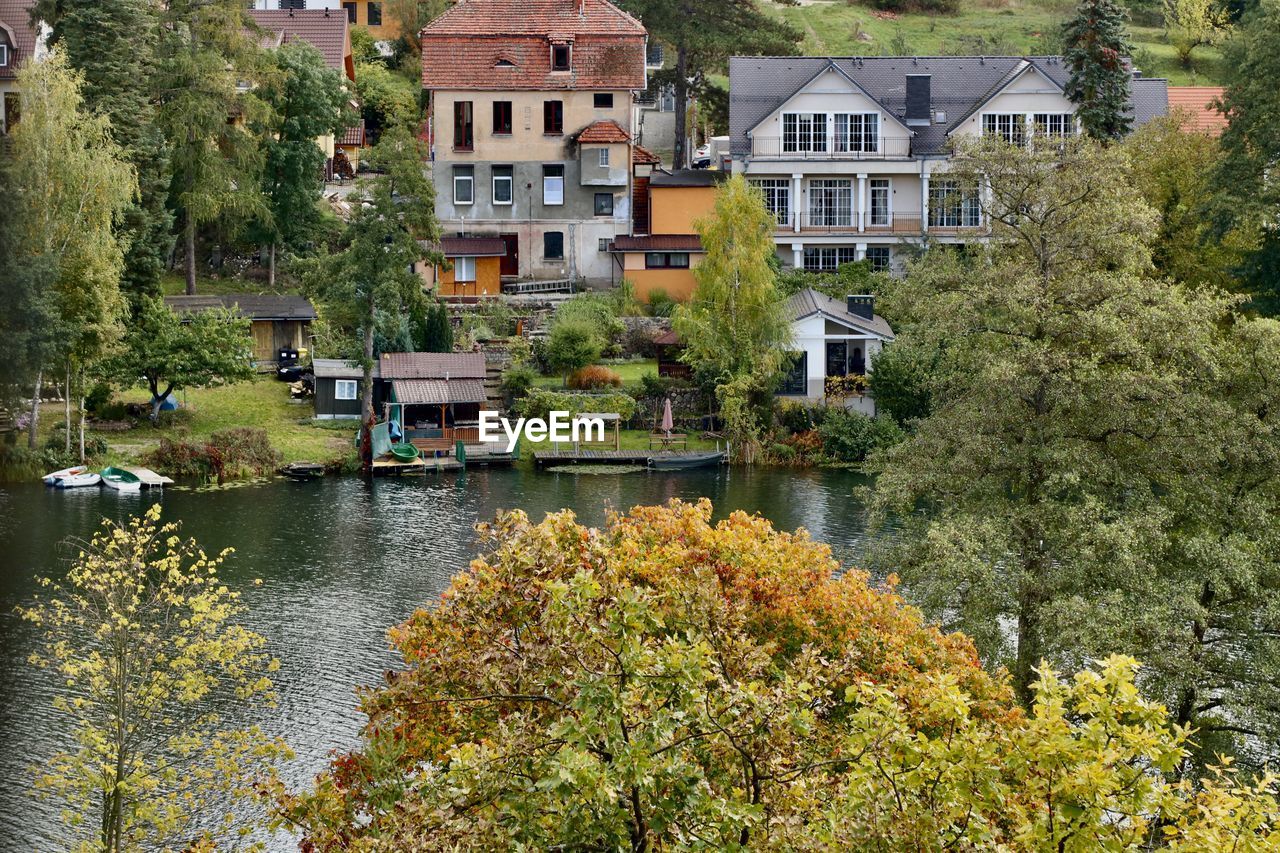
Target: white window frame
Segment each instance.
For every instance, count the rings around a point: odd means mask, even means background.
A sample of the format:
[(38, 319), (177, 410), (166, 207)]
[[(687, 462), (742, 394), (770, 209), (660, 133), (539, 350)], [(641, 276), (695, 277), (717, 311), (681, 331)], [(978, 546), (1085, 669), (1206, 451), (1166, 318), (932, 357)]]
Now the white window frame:
[(1033, 130), (1035, 135), (1050, 138), (1066, 138), (1076, 135), (1075, 115), (1071, 113), (1059, 113), (1033, 113)]
[(836, 153), (876, 153), (880, 152), (881, 125), (879, 113), (869, 112), (865, 113), (832, 113), (831, 124), (833, 131), (832, 151)]
[[(496, 172), (499, 167), (495, 166), (492, 176), (492, 184), (493, 204), (496, 206), (512, 206), (514, 197), (514, 169), (512, 165), (505, 168), (511, 169), (510, 174), (500, 175)], [(507, 184), (507, 201), (500, 200), (498, 189), (500, 182)]]
[(1026, 143), (1027, 129), (1026, 113), (983, 113), (982, 118), (982, 135), (997, 135), (1010, 145), (1022, 145)]
[(751, 184), (760, 190), (764, 198), (766, 208), (773, 214), (780, 225), (789, 224), (791, 209), (791, 189), (792, 181), (788, 178), (759, 178), (750, 180)]
[(808, 201), (809, 225), (816, 227), (842, 227), (851, 228), (854, 224), (854, 194), (853, 181), (849, 179), (831, 178), (816, 179), (810, 178), (808, 184)]
[(335, 386), (334, 397), (336, 401), (353, 401), (358, 399), (358, 381), (353, 379), (335, 379)]
[(564, 204), (565, 179), (563, 169), (559, 175), (548, 175), (544, 165), (543, 180), (543, 206), (560, 206)]
[(933, 228), (975, 228), (981, 226), (981, 208), (979, 192), (977, 188), (967, 190), (961, 186), (959, 181), (951, 179), (934, 179), (929, 186), (928, 227)]
[[(891, 270), (892, 264), (892, 251), (890, 247), (886, 246), (873, 246), (866, 249), (865, 259), (873, 271), (880, 271), (887, 272)], [(884, 258), (883, 265), (879, 265), (872, 258), (873, 253)]]
[(826, 153), (828, 149), (828, 113), (789, 112), (781, 114), (780, 121), (782, 130), (781, 137), (781, 148), (783, 153)]
[(453, 264), (454, 282), (458, 284), (476, 283), (476, 258), (471, 256), (460, 256), (453, 258)]
[(610, 167), (610, 150), (606, 147), (598, 148), (598, 166), (604, 168)]
[[(888, 227), (892, 222), (892, 189), (891, 178), (872, 178), (868, 180), (867, 217), (867, 225), (877, 227)], [(878, 211), (875, 202), (877, 191), (882, 191), (884, 202), (882, 210)], [(877, 218), (877, 212), (883, 215)]]
[[(474, 171), (470, 174), (463, 174), (456, 171), (453, 176), (453, 196), (455, 205), (460, 205), (469, 206), (475, 204), (475, 188)], [(467, 187), (468, 200), (461, 200), (461, 193), (458, 191), (463, 184)]]
[(4, 43), (0, 43), (0, 67), (7, 67), (9, 64), (9, 45)]
[(804, 250), (802, 257), (802, 266), (805, 271), (815, 272), (836, 271), (841, 265), (856, 262), (856, 247), (809, 247)]

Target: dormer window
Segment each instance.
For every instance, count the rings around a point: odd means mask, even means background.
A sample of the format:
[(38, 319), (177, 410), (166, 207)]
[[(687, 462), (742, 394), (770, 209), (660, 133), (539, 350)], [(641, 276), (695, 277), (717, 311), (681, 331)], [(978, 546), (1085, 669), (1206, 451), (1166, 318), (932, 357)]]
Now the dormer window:
[(515, 63), (508, 59), (504, 58), (500, 58), (495, 63), (495, 68), (516, 68)]
[(7, 67), (9, 64), (9, 45), (0, 37), (0, 67)]
[(552, 47), (552, 71), (569, 71), (571, 64), (571, 45), (567, 44), (554, 44)]

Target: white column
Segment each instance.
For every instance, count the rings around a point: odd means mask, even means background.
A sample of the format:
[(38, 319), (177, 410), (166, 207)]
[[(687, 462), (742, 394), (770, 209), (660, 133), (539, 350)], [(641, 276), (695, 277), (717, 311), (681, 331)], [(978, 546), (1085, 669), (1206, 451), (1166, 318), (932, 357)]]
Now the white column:
[(921, 228), (922, 232), (927, 232), (928, 228), (929, 200), (929, 180), (930, 176), (922, 170), (921, 179)]
[(801, 183), (803, 175), (799, 173), (793, 173), (792, 178), (791, 205), (793, 232), (797, 233), (801, 233), (801, 212), (803, 208), (803, 202), (801, 194)]
[(857, 243), (855, 246), (855, 261), (862, 261), (866, 259), (867, 243)]
[(793, 243), (791, 245), (793, 256), (793, 269), (803, 269), (803, 252), (804, 248), (802, 243)]
[(868, 204), (867, 187), (867, 174), (861, 172), (857, 177), (857, 227), (859, 232), (865, 231), (867, 204)]

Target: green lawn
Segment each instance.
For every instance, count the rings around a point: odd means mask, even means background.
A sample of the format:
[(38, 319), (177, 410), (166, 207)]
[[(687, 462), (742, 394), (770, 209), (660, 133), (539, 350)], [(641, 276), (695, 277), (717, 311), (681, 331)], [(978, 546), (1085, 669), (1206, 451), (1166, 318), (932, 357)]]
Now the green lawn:
[[(265, 279), (254, 279), (231, 276), (223, 277), (212, 277), (198, 274), (196, 291), (198, 295), (252, 294), (275, 293), (291, 293), (297, 291), (278, 277), (276, 290), (270, 290)], [(161, 288), (165, 296), (186, 294), (185, 272), (179, 271), (165, 273), (161, 279)]]
[[(803, 6), (771, 6), (774, 12), (804, 33), (803, 53), (811, 55), (947, 55), (951, 54), (1006, 55), (1049, 54), (1059, 52), (1058, 31), (1075, 4), (1061, 0), (962, 0), (961, 12), (951, 16), (914, 13), (891, 14), (836, 0), (814, 0)], [(1220, 52), (1207, 48), (1197, 49), (1194, 70), (1180, 67), (1160, 28), (1131, 26), (1130, 30), (1136, 46), (1135, 58), (1146, 77), (1168, 77), (1173, 85), (1216, 85), (1224, 71)]]
[[(643, 376), (647, 374), (657, 374), (657, 361), (653, 359), (638, 361), (614, 362), (603, 362), (602, 364), (619, 374), (623, 383), (623, 390), (629, 393), (637, 389)], [(564, 387), (563, 376), (540, 376), (535, 380), (534, 387), (553, 388), (558, 389)]]

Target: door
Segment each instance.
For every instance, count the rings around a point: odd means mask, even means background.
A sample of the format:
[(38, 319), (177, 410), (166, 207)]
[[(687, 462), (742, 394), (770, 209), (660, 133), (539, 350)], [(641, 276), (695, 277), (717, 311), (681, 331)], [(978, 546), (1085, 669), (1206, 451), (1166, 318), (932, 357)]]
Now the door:
[(517, 234), (502, 234), (501, 237), (506, 245), (506, 253), (500, 260), (500, 276), (519, 276), (519, 242)]
[(843, 377), (848, 373), (847, 362), (847, 341), (829, 341), (826, 345), (826, 367), (825, 376), (830, 377)]

